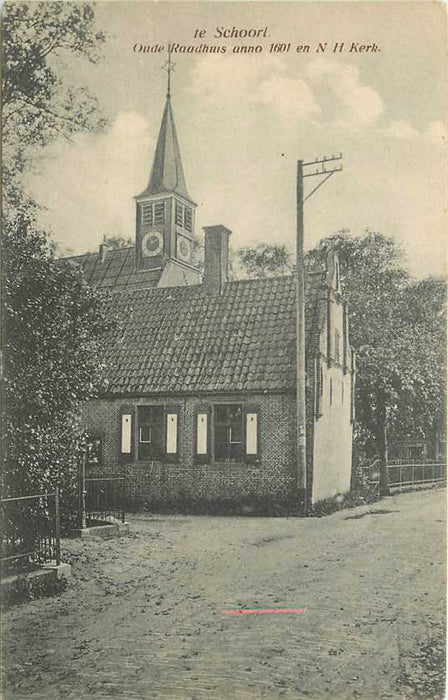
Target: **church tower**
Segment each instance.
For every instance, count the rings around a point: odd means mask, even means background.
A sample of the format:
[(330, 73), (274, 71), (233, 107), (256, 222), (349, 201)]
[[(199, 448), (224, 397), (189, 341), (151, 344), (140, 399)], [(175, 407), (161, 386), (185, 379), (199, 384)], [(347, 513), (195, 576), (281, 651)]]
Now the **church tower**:
[(173, 66), (169, 53), (167, 65), (168, 81), (167, 96), (153, 163), (148, 185), (144, 191), (136, 197), (136, 270), (160, 270), (159, 287), (199, 284), (201, 280), (200, 273), (193, 265), (193, 257), (195, 214), (196, 205), (191, 198), (187, 190), (171, 102), (171, 74)]

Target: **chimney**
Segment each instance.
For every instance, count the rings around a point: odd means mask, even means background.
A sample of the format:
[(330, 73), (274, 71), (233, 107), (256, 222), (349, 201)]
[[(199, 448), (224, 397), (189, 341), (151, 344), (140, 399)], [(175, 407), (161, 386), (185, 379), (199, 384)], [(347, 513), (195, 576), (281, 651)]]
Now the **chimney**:
[(231, 235), (231, 231), (222, 225), (211, 226), (203, 227), (205, 238), (204, 265), (203, 284), (209, 288), (211, 292), (222, 293), (228, 280), (229, 235)]

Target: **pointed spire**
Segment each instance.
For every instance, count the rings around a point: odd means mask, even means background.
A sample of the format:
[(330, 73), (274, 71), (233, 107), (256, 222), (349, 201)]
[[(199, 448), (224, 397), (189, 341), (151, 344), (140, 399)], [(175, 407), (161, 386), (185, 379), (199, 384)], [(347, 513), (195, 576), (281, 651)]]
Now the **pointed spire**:
[(175, 192), (190, 200), (186, 185), (173, 113), (171, 102), (171, 73), (174, 69), (174, 65), (171, 60), (171, 55), (169, 51), (167, 62), (164, 66), (168, 75), (167, 96), (153, 163), (148, 186), (140, 196), (170, 192)]

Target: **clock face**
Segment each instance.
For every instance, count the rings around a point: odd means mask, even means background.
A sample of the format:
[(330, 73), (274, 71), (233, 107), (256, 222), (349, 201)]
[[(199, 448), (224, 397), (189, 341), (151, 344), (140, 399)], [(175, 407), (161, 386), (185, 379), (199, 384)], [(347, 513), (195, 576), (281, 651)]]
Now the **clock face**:
[(159, 231), (151, 231), (146, 233), (143, 237), (142, 242), (142, 255), (146, 257), (152, 257), (162, 253), (163, 249), (163, 234)]
[(190, 262), (191, 256), (191, 244), (189, 240), (183, 237), (178, 236), (177, 241), (177, 255), (182, 261)]

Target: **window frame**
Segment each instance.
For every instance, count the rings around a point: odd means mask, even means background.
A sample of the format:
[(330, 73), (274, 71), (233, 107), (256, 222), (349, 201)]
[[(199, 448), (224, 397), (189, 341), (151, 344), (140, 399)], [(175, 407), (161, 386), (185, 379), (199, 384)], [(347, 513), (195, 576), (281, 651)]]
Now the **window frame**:
[[(164, 427), (165, 417), (164, 405), (159, 404), (142, 404), (137, 406), (136, 417), (136, 457), (138, 462), (153, 461), (162, 461), (164, 452), (165, 426)], [(141, 440), (142, 430), (145, 426), (149, 428), (149, 440)], [(148, 450), (150, 454), (143, 456), (144, 446), (149, 446)], [(156, 427), (160, 433), (157, 438), (154, 428)], [(143, 415), (146, 410), (147, 416)]]
[[(213, 462), (225, 464), (241, 464), (244, 462), (245, 430), (244, 419), (245, 413), (244, 404), (240, 402), (213, 403), (212, 424), (212, 433), (213, 437), (212, 446), (212, 454)], [(238, 459), (219, 458), (217, 455), (217, 448), (218, 444), (217, 435), (217, 428), (224, 428), (228, 429), (228, 442), (224, 443), (220, 440), (219, 444), (229, 445), (240, 445), (241, 454)], [(217, 416), (218, 409), (230, 409), (230, 407), (237, 407), (241, 413), (240, 417), (241, 423), (241, 441), (231, 441), (232, 429), (232, 421), (228, 418), (224, 421), (218, 421)], [(227, 447), (227, 456), (231, 452)]]
[[(193, 431), (194, 429), (194, 460), (196, 464), (211, 464), (219, 466), (244, 466), (250, 464), (259, 464), (261, 457), (261, 414), (259, 406), (241, 401), (223, 400), (204, 405), (200, 405), (196, 407), (194, 414)], [(221, 407), (235, 406), (236, 405), (241, 406), (241, 454), (237, 460), (218, 458), (216, 452), (217, 443), (215, 426), (216, 422), (215, 418), (217, 409)], [(247, 440), (248, 436), (247, 424), (248, 418), (252, 413), (256, 416), (256, 451), (252, 454), (248, 454), (248, 444)], [(206, 454), (198, 454), (199, 430), (198, 420), (201, 415), (207, 416), (206, 436), (207, 442), (207, 447)], [(233, 440), (230, 444), (237, 445), (239, 441)]]
[[(104, 442), (103, 435), (96, 433), (87, 433), (86, 438), (86, 467), (90, 470), (97, 469), (101, 471), (103, 464), (103, 452)], [(92, 451), (96, 458), (96, 462), (92, 460)]]
[[(180, 427), (180, 408), (176, 405), (162, 403), (140, 403), (136, 405), (135, 418), (135, 427), (133, 432), (135, 444), (134, 450), (135, 454), (134, 462), (144, 463), (149, 461), (166, 462), (177, 462), (179, 457)], [(162, 414), (158, 453), (147, 456), (140, 455), (140, 445), (151, 445), (152, 441), (140, 441), (141, 428), (146, 425), (152, 430), (154, 422), (142, 423), (139, 414), (142, 409), (157, 409)], [(168, 452), (167, 438), (168, 436), (168, 428), (167, 423), (169, 415), (176, 415), (176, 452)]]

